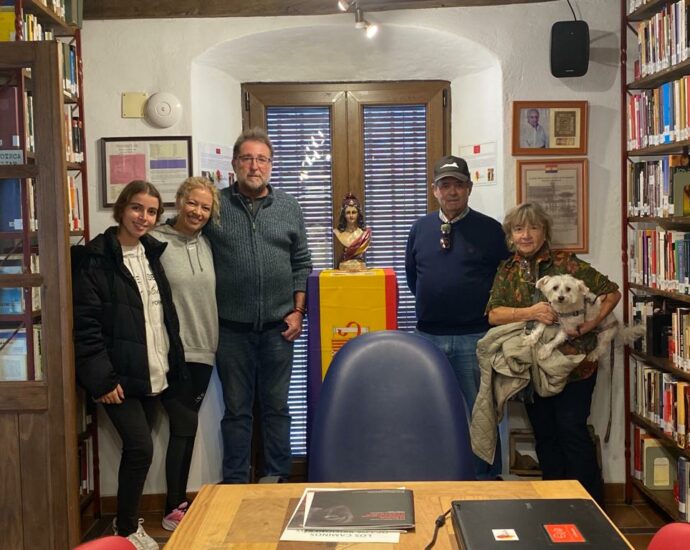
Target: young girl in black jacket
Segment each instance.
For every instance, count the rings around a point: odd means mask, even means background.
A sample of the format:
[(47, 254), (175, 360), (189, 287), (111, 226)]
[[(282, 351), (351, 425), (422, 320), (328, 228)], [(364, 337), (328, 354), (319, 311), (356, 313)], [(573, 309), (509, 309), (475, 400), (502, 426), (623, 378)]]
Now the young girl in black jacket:
[(135, 180), (125, 186), (114, 205), (113, 216), (118, 226), (111, 227), (84, 246), (73, 248), (73, 294), (76, 371), (78, 381), (95, 401), (101, 403), (122, 440), (122, 453), (118, 476), (117, 515), (113, 525), (116, 533), (126, 537), (139, 549), (158, 550), (158, 544), (143, 529), (139, 513), (139, 505), (153, 453), (151, 429), (157, 413), (159, 396), (168, 386), (168, 379), (185, 377), (184, 353), (179, 334), (179, 325), (169, 285), (160, 262), (160, 257), (166, 245), (146, 235), (159, 219), (163, 211), (160, 194), (151, 183)]

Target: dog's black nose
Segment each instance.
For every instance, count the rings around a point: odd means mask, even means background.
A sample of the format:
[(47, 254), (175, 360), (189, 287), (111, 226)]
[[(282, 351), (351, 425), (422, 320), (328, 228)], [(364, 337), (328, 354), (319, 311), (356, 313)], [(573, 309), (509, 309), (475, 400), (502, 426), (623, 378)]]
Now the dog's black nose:
[(565, 299), (564, 296), (559, 296), (558, 299), (559, 302), (565, 301), (563, 300)]

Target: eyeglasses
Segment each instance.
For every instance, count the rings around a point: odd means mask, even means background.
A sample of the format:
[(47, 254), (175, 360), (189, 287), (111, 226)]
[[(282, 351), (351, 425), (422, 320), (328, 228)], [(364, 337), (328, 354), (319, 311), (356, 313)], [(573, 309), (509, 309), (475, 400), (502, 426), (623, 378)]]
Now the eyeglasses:
[(251, 165), (255, 161), (260, 167), (264, 167), (272, 163), (272, 159), (264, 156), (260, 156), (254, 157), (250, 155), (243, 155), (237, 157), (240, 163), (247, 165)]
[(451, 249), (451, 243), (452, 245), (451, 237), (451, 233), (452, 227), (450, 223), (443, 223), (441, 226), (441, 235), (440, 242), (442, 250), (447, 251)]

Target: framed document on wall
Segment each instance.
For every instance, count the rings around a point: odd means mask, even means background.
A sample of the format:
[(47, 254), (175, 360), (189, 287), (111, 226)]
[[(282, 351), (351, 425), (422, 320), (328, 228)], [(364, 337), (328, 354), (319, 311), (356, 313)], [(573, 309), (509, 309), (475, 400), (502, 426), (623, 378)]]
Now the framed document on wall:
[(542, 160), (517, 160), (517, 203), (530, 202), (539, 203), (553, 219), (553, 225), (551, 245), (553, 249), (582, 253), (588, 252), (588, 183), (587, 179), (588, 165), (587, 159), (562, 159)]
[(164, 136), (155, 138), (133, 137), (101, 138), (101, 178), (102, 206), (108, 207), (113, 205), (122, 189), (132, 180), (144, 180), (153, 184), (161, 194), (165, 206), (173, 206), (177, 189), (184, 180), (192, 175), (192, 144), (190, 136)]
[(512, 152), (513, 156), (528, 155), (583, 155), (587, 153), (587, 129), (588, 105), (586, 101), (514, 101), (513, 106), (513, 119)]

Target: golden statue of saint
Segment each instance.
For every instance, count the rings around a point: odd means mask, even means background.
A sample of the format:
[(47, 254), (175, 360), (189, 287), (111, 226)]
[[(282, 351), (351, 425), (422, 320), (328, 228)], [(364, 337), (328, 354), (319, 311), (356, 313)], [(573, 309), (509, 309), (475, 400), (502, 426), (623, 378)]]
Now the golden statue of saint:
[(371, 237), (371, 229), (365, 226), (361, 204), (354, 195), (348, 193), (343, 200), (337, 227), (333, 229), (333, 233), (345, 249), (339, 263), (338, 269), (345, 271), (364, 271), (366, 267), (363, 256), (369, 246)]

